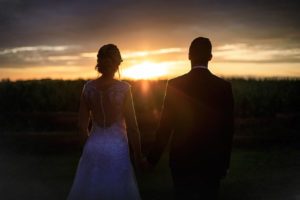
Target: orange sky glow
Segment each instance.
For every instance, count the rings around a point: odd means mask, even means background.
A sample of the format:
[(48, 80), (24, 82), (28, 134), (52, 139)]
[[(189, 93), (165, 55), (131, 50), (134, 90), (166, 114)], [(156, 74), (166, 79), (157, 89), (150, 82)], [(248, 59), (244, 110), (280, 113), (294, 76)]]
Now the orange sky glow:
[(267, 77), (286, 78), (300, 78), (300, 30), (299, 22), (300, 14), (299, 10), (300, 2), (296, 0), (284, 1), (276, 1), (264, 0), (258, 1), (246, 0), (240, 1), (232, 0), (224, 1), (194, 0), (163, 0), (139, 1), (133, 0), (125, 1), (117, 0), (109, 1), (99, 0), (83, 1), (73, 0), (71, 5), (68, 1), (36, 1), (0, 0), (1, 13), (0, 28), (0, 79), (20, 80), (49, 78), (54, 79), (92, 79), (100, 76), (94, 68), (97, 60), (96, 55), (101, 46), (110, 43), (117, 45), (120, 50), (124, 62), (120, 65), (121, 79), (170, 79), (188, 72), (190, 68), (190, 63), (188, 59), (188, 49), (193, 39), (197, 37), (208, 37), (212, 44), (213, 58), (208, 67), (216, 75), (226, 77), (263, 78)]
[[(227, 45), (216, 47), (213, 52), (213, 59), (209, 64), (209, 69), (214, 73), (220, 76), (229, 77), (300, 77), (300, 70), (299, 63), (280, 62), (276, 63), (271, 61), (278, 55), (286, 55), (291, 56), (300, 54), (300, 49), (293, 49), (288, 51), (272, 50), (262, 50), (258, 51), (254, 48), (248, 48), (242, 44)], [(120, 66), (121, 79), (169, 79), (187, 73), (190, 69), (190, 63), (187, 54), (187, 48), (174, 47), (170, 48), (149, 50), (137, 51), (121, 51), (124, 62)], [(78, 55), (69, 56), (63, 55), (48, 56), (47, 58), (39, 58), (33, 57), (30, 59), (46, 59), (49, 61), (57, 62), (64, 61), (64, 65), (59, 65), (36, 67), (27, 66), (23, 68), (0, 68), (0, 79), (10, 78), (10, 80), (50, 78), (57, 79), (75, 79), (82, 78), (84, 79), (95, 78), (100, 75), (94, 69), (96, 58), (96, 52), (83, 52)], [(9, 51), (21, 52), (26, 50), (30, 52), (33, 48), (28, 48), (19, 49), (12, 49)], [(86, 59), (85, 64), (78, 64), (78, 60)], [(54, 50), (64, 50), (58, 47)], [(8, 53), (2, 51), (0, 54)], [(115, 78), (118, 78), (117, 73)]]

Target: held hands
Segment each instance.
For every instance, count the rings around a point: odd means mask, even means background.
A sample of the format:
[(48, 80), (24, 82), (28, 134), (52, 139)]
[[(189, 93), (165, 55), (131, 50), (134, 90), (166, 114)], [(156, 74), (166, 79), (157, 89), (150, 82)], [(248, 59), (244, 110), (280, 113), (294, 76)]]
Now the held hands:
[(135, 161), (135, 165), (138, 170), (145, 173), (148, 173), (153, 171), (154, 166), (150, 164), (145, 156), (144, 157), (141, 153), (139, 154), (134, 154)]
[(220, 178), (224, 178), (229, 175), (230, 170), (228, 168), (224, 173), (222, 177)]

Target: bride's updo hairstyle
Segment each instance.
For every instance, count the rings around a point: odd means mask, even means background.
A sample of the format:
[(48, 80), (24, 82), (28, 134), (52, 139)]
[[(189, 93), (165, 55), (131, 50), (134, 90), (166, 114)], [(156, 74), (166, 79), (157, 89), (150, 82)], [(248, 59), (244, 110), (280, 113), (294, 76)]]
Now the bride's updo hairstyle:
[(116, 45), (112, 44), (108, 44), (103, 46), (99, 49), (97, 56), (97, 64), (95, 67), (95, 68), (99, 73), (104, 74), (108, 74), (112, 75), (117, 71), (118, 71), (120, 63), (122, 62), (122, 60), (120, 52)]

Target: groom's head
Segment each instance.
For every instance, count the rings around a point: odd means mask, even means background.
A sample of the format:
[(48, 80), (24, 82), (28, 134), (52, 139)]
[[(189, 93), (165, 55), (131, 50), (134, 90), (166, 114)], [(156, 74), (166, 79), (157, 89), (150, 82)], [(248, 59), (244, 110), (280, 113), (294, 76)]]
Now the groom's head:
[(212, 48), (212, 46), (210, 40), (207, 38), (201, 37), (197, 37), (199, 38), (194, 39), (191, 44), (189, 50), (189, 58), (191, 61), (193, 65), (204, 65), (208, 63), (212, 58), (212, 52), (211, 54)]

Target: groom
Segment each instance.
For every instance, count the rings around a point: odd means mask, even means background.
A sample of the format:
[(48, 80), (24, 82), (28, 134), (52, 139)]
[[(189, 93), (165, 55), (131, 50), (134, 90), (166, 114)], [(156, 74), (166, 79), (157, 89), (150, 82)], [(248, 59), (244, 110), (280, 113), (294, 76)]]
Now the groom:
[(174, 184), (176, 199), (217, 199), (221, 178), (228, 174), (233, 134), (233, 97), (230, 83), (212, 74), (208, 69), (208, 63), (212, 58), (212, 46), (209, 38), (199, 37), (192, 41), (189, 50), (189, 59), (191, 62), (191, 69), (188, 73), (168, 81), (160, 123), (156, 135), (156, 139), (152, 148), (148, 156), (148, 160), (150, 164), (154, 165), (158, 162), (163, 151), (166, 146), (171, 135), (170, 154), (170, 160), (169, 164)]

